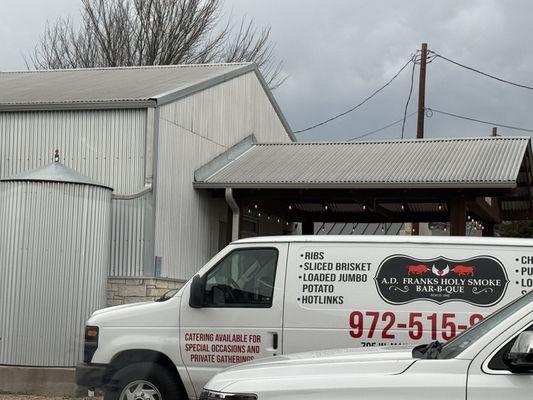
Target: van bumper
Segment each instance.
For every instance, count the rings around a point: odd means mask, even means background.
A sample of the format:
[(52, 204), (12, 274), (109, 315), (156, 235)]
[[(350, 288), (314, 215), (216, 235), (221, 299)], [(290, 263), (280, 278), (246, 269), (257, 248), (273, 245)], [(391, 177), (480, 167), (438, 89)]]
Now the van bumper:
[(105, 381), (106, 373), (108, 369), (108, 364), (101, 364), (83, 363), (76, 366), (76, 381), (77, 385), (92, 388), (102, 387), (106, 383)]

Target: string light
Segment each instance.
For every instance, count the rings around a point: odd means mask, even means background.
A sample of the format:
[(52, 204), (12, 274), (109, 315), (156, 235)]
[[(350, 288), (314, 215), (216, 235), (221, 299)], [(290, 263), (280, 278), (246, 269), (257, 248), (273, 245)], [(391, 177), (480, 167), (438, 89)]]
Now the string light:
[(324, 211), (328, 211), (328, 205), (326, 204), (323, 206), (324, 210)]
[(323, 222), (321, 229), (321, 231), (323, 231), (324, 233), (325, 229), (325, 223)]
[(259, 211), (258, 216), (259, 217), (261, 217), (261, 213)]
[(280, 219), (278, 217), (277, 222), (278, 223), (280, 223)]
[(288, 207), (289, 211), (292, 210), (292, 205), (288, 204), (290, 205)]
[(365, 211), (366, 211), (366, 205), (364, 204), (362, 204), (362, 210)]
[(353, 234), (355, 231), (356, 224), (354, 222), (352, 228), (351, 233)]
[(404, 211), (405, 211), (405, 205), (403, 204), (401, 204), (401, 210)]
[(385, 230), (385, 224), (382, 224), (381, 229), (382, 232), (386, 231)]
[(251, 213), (251, 209), (248, 209), (248, 213)]
[(258, 205), (256, 204), (254, 204), (254, 208), (257, 209), (258, 209)]
[(439, 203), (438, 206), (438, 210), (441, 211), (442, 211), (443, 206), (442, 203)]

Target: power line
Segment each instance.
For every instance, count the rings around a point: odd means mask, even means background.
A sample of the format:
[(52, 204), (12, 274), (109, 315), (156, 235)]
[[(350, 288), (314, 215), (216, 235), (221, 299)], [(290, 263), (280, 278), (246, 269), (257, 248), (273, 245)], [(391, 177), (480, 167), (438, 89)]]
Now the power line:
[(345, 140), (348, 141), (354, 141), (371, 135), (379, 132), (395, 125), (400, 123), (414, 115), (419, 111), (415, 111), (395, 121), (375, 130), (366, 133), (356, 137), (349, 139)]
[(318, 127), (326, 124), (347, 114), (355, 110), (367, 102), (392, 83), (411, 62), (415, 62), (416, 56), (417, 55), (413, 55), (406, 64), (404, 64), (396, 74), (388, 81), (382, 86), (373, 92), (372, 94), (356, 105), (345, 111), (321, 122), (300, 130), (293, 131), (293, 133), (301, 133)]
[(526, 85), (510, 81), (496, 76), (479, 70), (477, 69), (463, 64), (432, 51), (428, 51), (433, 54), (434, 54), (434, 58), (440, 58), (451, 63), (455, 65), (471, 71), (507, 84), (526, 89), (533, 90), (533, 87)]
[(429, 119), (432, 115), (432, 113), (437, 113), (457, 118), (479, 123), (506, 128), (514, 130), (522, 131), (530, 133), (533, 133), (533, 129), (531, 129), (520, 127), (503, 124), (496, 122), (489, 121), (477, 119), (472, 117), (460, 115), (440, 110), (426, 107), (426, 115)]
[(411, 77), (411, 79), (409, 93), (405, 106), (404, 110), (404, 114), (401, 133), (401, 139), (405, 138), (404, 137), (405, 124), (407, 117), (407, 111), (412, 94), (414, 82), (414, 76), (415, 72), (416, 62), (413, 62)]

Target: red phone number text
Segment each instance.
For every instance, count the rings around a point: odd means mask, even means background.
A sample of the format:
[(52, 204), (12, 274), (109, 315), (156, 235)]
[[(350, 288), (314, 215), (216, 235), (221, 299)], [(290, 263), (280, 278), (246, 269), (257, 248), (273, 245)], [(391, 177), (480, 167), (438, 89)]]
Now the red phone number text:
[[(452, 339), (458, 332), (466, 330), (469, 326), (455, 323), (456, 313), (434, 313), (426, 315), (419, 312), (408, 313), (408, 322), (397, 321), (396, 315), (392, 312), (360, 311), (353, 311), (349, 317), (350, 330), (349, 333), (353, 339), (367, 338), (396, 339), (396, 331), (400, 330), (403, 331), (407, 330), (411, 340), (418, 340), (422, 338), (425, 332), (430, 332), (432, 340), (442, 339), (446, 341)], [(483, 316), (480, 314), (472, 314), (469, 318), (469, 324), (470, 326), (482, 320)]]

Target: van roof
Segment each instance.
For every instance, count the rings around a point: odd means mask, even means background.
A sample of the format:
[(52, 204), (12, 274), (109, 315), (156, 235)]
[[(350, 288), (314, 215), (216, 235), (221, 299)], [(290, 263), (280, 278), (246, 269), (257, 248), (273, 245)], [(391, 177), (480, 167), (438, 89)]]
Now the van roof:
[(273, 236), (255, 237), (237, 240), (232, 243), (237, 244), (266, 243), (303, 243), (307, 242), (316, 243), (406, 243), (433, 244), (462, 245), (479, 245), (502, 246), (518, 246), (533, 247), (533, 239), (515, 238), (487, 237), (456, 237), (434, 236), (411, 236), (407, 235), (397, 236), (377, 235), (373, 236), (369, 235), (287, 235), (283, 236)]

